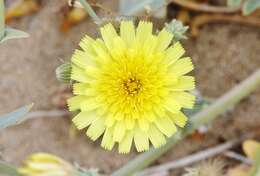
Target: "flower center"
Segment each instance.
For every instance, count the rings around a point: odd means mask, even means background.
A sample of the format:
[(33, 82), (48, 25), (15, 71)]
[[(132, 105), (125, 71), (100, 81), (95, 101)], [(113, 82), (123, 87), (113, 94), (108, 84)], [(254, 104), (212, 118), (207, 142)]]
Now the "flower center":
[(140, 81), (140, 80), (137, 79), (133, 77), (131, 78), (130, 78), (124, 81), (123, 85), (127, 95), (133, 96), (137, 94), (140, 90), (142, 85)]

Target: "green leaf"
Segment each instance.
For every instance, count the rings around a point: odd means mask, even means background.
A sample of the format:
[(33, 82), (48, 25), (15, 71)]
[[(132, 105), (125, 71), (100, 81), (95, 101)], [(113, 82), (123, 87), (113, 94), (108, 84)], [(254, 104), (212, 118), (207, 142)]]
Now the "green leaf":
[(243, 0), (228, 0), (227, 2), (228, 6), (232, 7), (236, 7), (240, 5), (242, 1)]
[(145, 7), (149, 6), (152, 10), (155, 9), (161, 8), (165, 4), (165, 0), (120, 0), (120, 5), (119, 10), (122, 15), (130, 16), (133, 15), (137, 14), (143, 11), (144, 11)]
[(170, 32), (173, 33), (174, 37), (174, 42), (178, 41), (182, 39), (187, 39), (187, 36), (186, 38), (185, 34), (187, 31), (189, 27), (188, 26), (184, 26), (182, 22), (175, 19), (174, 19), (169, 23), (165, 23), (165, 25), (166, 29)]
[(10, 113), (0, 116), (0, 129), (6, 128), (6, 127), (17, 124), (23, 121), (24, 119), (25, 114), (29, 112), (29, 111), (33, 105), (33, 104), (29, 105), (28, 105), (20, 108)]
[(17, 176), (21, 175), (17, 172), (17, 169), (13, 166), (2, 161), (0, 161), (0, 173), (5, 174), (11, 176)]
[(1, 41), (0, 42), (1, 43), (8, 40), (12, 39), (23, 38), (29, 37), (29, 34), (25, 32), (15, 29), (7, 27), (5, 29), (5, 33)]
[(71, 68), (71, 63), (65, 63), (61, 65), (56, 68), (56, 78), (60, 81), (66, 83), (70, 83), (71, 81), (71, 72), (72, 66)]
[(248, 15), (253, 12), (258, 8), (260, 8), (260, 0), (247, 0), (243, 5), (242, 11), (244, 15)]

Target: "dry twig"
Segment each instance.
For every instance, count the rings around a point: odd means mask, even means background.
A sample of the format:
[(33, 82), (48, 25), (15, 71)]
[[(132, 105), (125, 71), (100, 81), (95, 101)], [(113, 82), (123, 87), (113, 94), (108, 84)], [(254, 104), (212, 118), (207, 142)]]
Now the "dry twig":
[(224, 157), (225, 155), (226, 157), (234, 159), (242, 162), (246, 164), (251, 165), (252, 163), (252, 161), (248, 158), (240, 154), (236, 153), (232, 151), (228, 151), (224, 153)]
[(49, 110), (43, 111), (45, 110), (42, 110), (38, 111), (34, 111), (27, 114), (26, 119), (31, 119), (43, 117), (59, 117), (66, 116), (70, 114), (68, 111), (64, 110), (51, 110), (47, 111)]
[(247, 138), (249, 138), (249, 134), (238, 139), (235, 139), (219, 145), (190, 155), (185, 157), (178, 160), (171, 161), (158, 166), (151, 167), (140, 172), (135, 175), (138, 176), (147, 176), (152, 174), (166, 171), (182, 167), (186, 166), (204, 159), (215, 156), (216, 155), (222, 153), (227, 150), (239, 144), (244, 140)]
[(219, 14), (214, 14), (208, 15), (210, 14), (205, 14), (203, 15), (199, 15), (193, 18), (193, 20), (191, 20), (191, 35), (194, 37), (198, 36), (200, 26), (201, 26), (207, 23), (218, 22), (220, 21), (225, 22), (234, 22), (239, 23), (246, 24), (258, 27), (260, 27), (260, 22), (259, 18), (252, 16), (231, 15)]

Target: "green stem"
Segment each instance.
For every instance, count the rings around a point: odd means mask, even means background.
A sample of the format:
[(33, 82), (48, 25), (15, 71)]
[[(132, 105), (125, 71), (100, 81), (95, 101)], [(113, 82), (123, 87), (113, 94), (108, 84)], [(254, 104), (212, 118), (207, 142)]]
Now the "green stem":
[(259, 69), (240, 84), (232, 89), (228, 92), (218, 99), (212, 105), (193, 116), (191, 119), (192, 126), (191, 129), (179, 132), (168, 140), (167, 144), (160, 148), (156, 149), (152, 149), (149, 151), (141, 154), (131, 161), (129, 163), (113, 173), (112, 176), (128, 176), (133, 174), (149, 165), (159, 157), (170, 149), (179, 141), (202, 125), (210, 122), (215, 119), (219, 115), (225, 112), (232, 107), (242, 99), (249, 95), (253, 91), (257, 89), (260, 85), (260, 69)]
[(2, 161), (0, 161), (0, 176), (2, 172), (2, 174), (5, 174), (11, 176), (19, 176), (19, 172), (18, 174), (16, 167), (13, 166), (6, 163)]
[(90, 5), (86, 0), (78, 0), (82, 5), (86, 11), (91, 17), (93, 20), (97, 25), (101, 25), (102, 23), (102, 21), (97, 15)]
[(4, 37), (5, 33), (5, 15), (4, 4), (4, 0), (0, 0), (0, 42), (3, 37)]

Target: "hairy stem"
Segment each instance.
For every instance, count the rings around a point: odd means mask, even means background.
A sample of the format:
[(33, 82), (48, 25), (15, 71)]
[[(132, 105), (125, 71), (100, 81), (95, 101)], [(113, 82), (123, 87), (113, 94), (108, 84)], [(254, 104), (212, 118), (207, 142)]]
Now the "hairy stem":
[(232, 107), (242, 99), (246, 97), (260, 86), (260, 69), (259, 69), (240, 84), (229, 91), (217, 100), (212, 105), (198, 113), (191, 118), (192, 127), (188, 130), (186, 130), (179, 132), (168, 140), (167, 144), (160, 148), (155, 149), (151, 149), (150, 151), (141, 154), (131, 161), (129, 163), (113, 173), (112, 176), (127, 176), (132, 175), (138, 171), (144, 168), (150, 164), (163, 154), (173, 147), (176, 143), (195, 130), (201, 125), (209, 123), (221, 114), (225, 112)]
[(93, 20), (97, 25), (101, 25), (102, 23), (102, 21), (97, 15), (90, 5), (86, 0), (78, 0), (82, 5), (86, 11), (91, 17)]
[(4, 4), (4, 0), (0, 0), (0, 42), (1, 40), (4, 36), (5, 32), (5, 17)]

